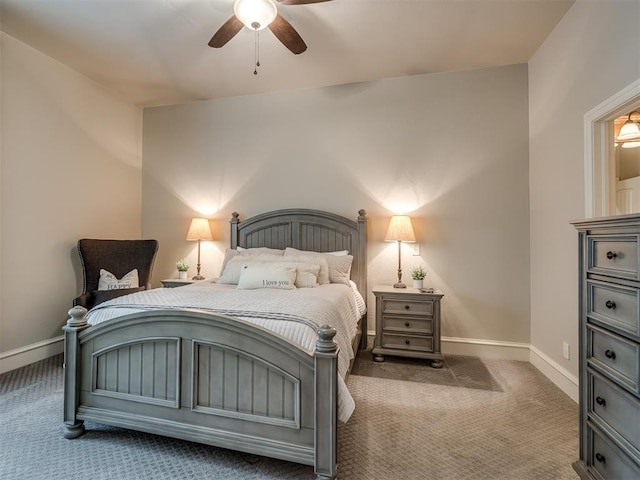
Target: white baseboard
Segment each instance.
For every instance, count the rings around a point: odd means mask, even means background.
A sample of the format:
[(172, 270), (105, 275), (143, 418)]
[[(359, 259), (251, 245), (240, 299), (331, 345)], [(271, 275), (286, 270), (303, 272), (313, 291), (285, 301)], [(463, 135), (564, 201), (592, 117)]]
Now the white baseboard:
[(521, 343), (486, 340), (451, 337), (442, 337), (441, 344), (443, 354), (464, 355), (486, 358), (513, 360), (530, 362), (529, 344)]
[(0, 353), (0, 373), (4, 373), (8, 371), (28, 365), (32, 363), (40, 361), (63, 352), (64, 344), (64, 335), (46, 340), (30, 345), (5, 352)]
[(530, 363), (532, 364), (573, 400), (577, 403), (579, 396), (579, 382), (578, 378), (534, 346), (530, 346)]

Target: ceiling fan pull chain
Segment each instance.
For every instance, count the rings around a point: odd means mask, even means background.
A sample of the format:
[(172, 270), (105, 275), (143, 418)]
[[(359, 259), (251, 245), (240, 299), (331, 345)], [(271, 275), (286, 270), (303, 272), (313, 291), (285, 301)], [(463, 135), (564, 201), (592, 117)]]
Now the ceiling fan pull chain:
[(259, 31), (256, 27), (255, 31), (254, 50), (254, 56), (255, 64), (254, 75), (257, 75), (257, 69), (260, 65), (259, 58)]

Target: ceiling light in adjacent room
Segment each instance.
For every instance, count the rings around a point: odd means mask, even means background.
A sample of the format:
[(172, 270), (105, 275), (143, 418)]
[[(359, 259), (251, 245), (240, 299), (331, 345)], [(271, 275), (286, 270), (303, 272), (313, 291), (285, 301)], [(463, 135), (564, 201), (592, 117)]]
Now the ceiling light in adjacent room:
[[(628, 119), (621, 128), (619, 133), (616, 138), (616, 142), (640, 142), (640, 125), (631, 119), (631, 115), (636, 114), (640, 116), (640, 112), (636, 111), (628, 113)], [(623, 148), (634, 148), (632, 147), (628, 147), (623, 144)]]

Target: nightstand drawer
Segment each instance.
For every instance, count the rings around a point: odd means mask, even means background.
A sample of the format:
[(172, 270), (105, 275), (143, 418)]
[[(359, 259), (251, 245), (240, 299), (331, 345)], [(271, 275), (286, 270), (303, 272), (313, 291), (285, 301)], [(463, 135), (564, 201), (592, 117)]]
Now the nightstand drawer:
[(412, 350), (432, 352), (434, 347), (434, 341), (432, 336), (420, 336), (383, 333), (382, 336), (382, 347), (387, 348), (405, 350)]
[(601, 435), (593, 429), (588, 426), (587, 433), (589, 447), (587, 457), (587, 465), (591, 465), (604, 479), (618, 479), (623, 480), (640, 478), (640, 467), (619, 451), (612, 441)]
[(416, 301), (391, 298), (384, 298), (382, 302), (382, 314), (408, 315), (433, 316), (434, 308), (434, 303), (432, 300), (420, 301)]
[(638, 289), (599, 282), (587, 282), (588, 300), (588, 308), (587, 312), (592, 318), (620, 329), (633, 335), (638, 337), (640, 325), (639, 300), (638, 301), (640, 291)]
[(640, 346), (623, 338), (592, 325), (587, 325), (587, 345), (586, 360), (592, 366), (618, 382), (626, 385), (633, 391), (640, 393), (639, 387), (640, 375)]
[(418, 317), (414, 318), (407, 316), (404, 317), (400, 316), (384, 315), (382, 318), (383, 323), (382, 327), (384, 331), (394, 330), (395, 331), (399, 331), (405, 333), (428, 334), (433, 334), (434, 330), (433, 319), (429, 318), (422, 318)]
[(588, 270), (594, 273), (598, 273), (634, 279), (638, 279), (638, 239), (636, 235), (604, 236), (587, 236), (588, 246)]
[(599, 375), (588, 372), (588, 378), (590, 395), (586, 410), (594, 417), (600, 419), (633, 445), (640, 445), (640, 405), (635, 398), (618, 388), (610, 381)]

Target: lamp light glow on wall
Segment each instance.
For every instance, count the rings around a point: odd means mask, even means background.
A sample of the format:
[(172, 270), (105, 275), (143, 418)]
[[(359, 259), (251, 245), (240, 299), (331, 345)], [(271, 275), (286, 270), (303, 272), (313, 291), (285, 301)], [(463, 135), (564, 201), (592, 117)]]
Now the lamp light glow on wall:
[(192, 218), (190, 226), (187, 235), (186, 240), (191, 241), (198, 241), (197, 274), (193, 278), (193, 280), (202, 280), (206, 277), (200, 275), (201, 266), (200, 259), (200, 243), (202, 240), (209, 241), (213, 240), (213, 238), (210, 227), (209, 220), (205, 218)]
[(405, 215), (396, 215), (391, 218), (387, 232), (384, 241), (396, 241), (398, 244), (398, 282), (394, 284), (394, 288), (406, 288), (406, 285), (402, 281), (401, 256), (402, 242), (415, 243), (416, 240), (410, 217)]
[(628, 114), (628, 118), (621, 128), (619, 133), (616, 139), (616, 143), (621, 143), (621, 148), (636, 148), (640, 147), (640, 125), (631, 119), (632, 114), (636, 114), (640, 116), (640, 112), (636, 111), (633, 111)]

